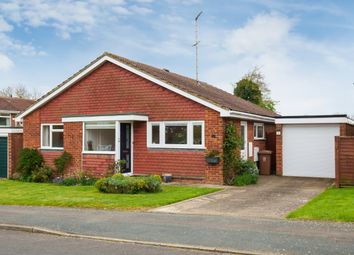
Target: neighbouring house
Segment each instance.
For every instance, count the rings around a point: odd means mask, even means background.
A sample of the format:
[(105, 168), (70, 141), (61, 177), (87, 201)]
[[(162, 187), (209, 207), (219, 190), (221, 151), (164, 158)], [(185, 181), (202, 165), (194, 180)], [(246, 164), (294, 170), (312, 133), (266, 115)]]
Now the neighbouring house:
[(30, 100), (12, 97), (0, 97), (0, 178), (5, 178), (9, 177), (14, 170), (19, 153), (22, 147), (22, 134), (23, 130), (20, 122), (15, 122), (15, 116), (19, 113), (23, 111), (32, 104), (35, 102)]
[(245, 159), (257, 160), (258, 151), (266, 148), (275, 151), (275, 119), (278, 115), (208, 84), (159, 68), (137, 62), (109, 53), (105, 53), (48, 93), (19, 115), (16, 120), (23, 123), (23, 146), (40, 150), (47, 164), (53, 165), (53, 161), (65, 150), (73, 155), (73, 161), (66, 174), (69, 175), (80, 168), (96, 176), (101, 176), (105, 174), (109, 165), (114, 161), (122, 159), (127, 161), (125, 173), (137, 175), (170, 173), (176, 180), (223, 184), (223, 175), (222, 164), (208, 165), (205, 160), (206, 152), (212, 150), (222, 151), (225, 124), (233, 121), (244, 142), (240, 155)]
[[(336, 164), (335, 137), (342, 136), (354, 136), (354, 120), (350, 119), (347, 115), (318, 115), (314, 116), (280, 116), (276, 118), (276, 169), (277, 175), (304, 177), (336, 178)], [(354, 173), (352, 164), (351, 176)], [(354, 180), (354, 176), (350, 177)]]

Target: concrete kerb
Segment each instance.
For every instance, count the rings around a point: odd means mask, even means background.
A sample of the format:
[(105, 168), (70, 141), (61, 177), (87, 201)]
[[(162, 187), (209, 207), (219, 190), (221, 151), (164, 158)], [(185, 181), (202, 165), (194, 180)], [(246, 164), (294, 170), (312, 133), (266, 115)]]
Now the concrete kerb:
[(82, 239), (88, 239), (92, 240), (101, 241), (121, 243), (142, 245), (159, 247), (179, 249), (191, 250), (207, 252), (214, 252), (227, 254), (244, 255), (274, 255), (278, 253), (257, 253), (253, 252), (230, 249), (226, 249), (215, 247), (198, 246), (190, 245), (179, 244), (169, 243), (165, 243), (146, 241), (123, 239), (107, 237), (97, 236), (91, 236), (52, 230), (38, 227), (9, 224), (0, 224), (0, 230), (8, 230), (25, 232), (39, 234), (45, 234), (63, 237), (77, 238)]

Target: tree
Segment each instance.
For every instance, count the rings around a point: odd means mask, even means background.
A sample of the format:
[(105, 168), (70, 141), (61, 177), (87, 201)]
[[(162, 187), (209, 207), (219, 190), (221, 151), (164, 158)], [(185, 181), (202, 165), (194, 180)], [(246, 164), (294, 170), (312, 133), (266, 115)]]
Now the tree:
[(275, 112), (276, 101), (272, 100), (270, 96), (270, 91), (265, 81), (264, 76), (259, 67), (255, 67), (254, 69), (249, 72), (238, 82), (234, 88), (234, 95), (240, 97), (244, 99), (260, 106), (271, 111)]
[(34, 88), (32, 92), (30, 92), (22, 85), (18, 85), (15, 87), (11, 87), (9, 86), (0, 90), (0, 96), (12, 97), (14, 96), (19, 98), (28, 99), (34, 99), (32, 100), (38, 99), (38, 92)]

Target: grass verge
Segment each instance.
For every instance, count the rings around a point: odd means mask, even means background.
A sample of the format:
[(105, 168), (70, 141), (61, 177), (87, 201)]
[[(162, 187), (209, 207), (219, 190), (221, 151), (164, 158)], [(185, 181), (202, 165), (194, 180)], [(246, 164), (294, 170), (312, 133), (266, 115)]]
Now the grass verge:
[(42, 206), (75, 207), (86, 208), (109, 209), (138, 210), (147, 209), (170, 204), (217, 191), (221, 189), (214, 188), (187, 186), (163, 186), (163, 192), (157, 193), (127, 194), (110, 194), (100, 193), (94, 186), (63, 186), (51, 184), (34, 183), (30, 183), (8, 180), (0, 181), (0, 205), (19, 205)]
[(325, 191), (309, 202), (303, 206), (290, 213), (286, 218), (293, 219), (320, 220), (334, 221), (354, 222), (354, 187), (349, 187), (347, 188), (329, 188)]

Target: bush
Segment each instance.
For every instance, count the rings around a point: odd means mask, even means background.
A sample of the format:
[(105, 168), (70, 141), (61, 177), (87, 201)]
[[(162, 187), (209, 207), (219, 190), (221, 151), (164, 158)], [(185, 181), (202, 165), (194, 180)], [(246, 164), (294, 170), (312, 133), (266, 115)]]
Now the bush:
[(239, 186), (243, 186), (252, 184), (256, 184), (258, 179), (258, 175), (253, 175), (247, 172), (246, 172), (241, 175), (237, 176), (234, 180), (234, 185)]
[(258, 179), (259, 172), (257, 167), (255, 163), (253, 161), (249, 160), (240, 160), (238, 164), (238, 176), (234, 179), (233, 184), (237, 186), (242, 186), (252, 184), (256, 184)]
[(33, 172), (42, 166), (44, 162), (43, 159), (42, 155), (35, 149), (33, 149), (25, 148), (21, 150), (17, 166), (16, 167), (16, 171), (20, 173), (21, 176), (20, 179), (25, 180), (29, 180)]
[(63, 175), (65, 171), (66, 168), (68, 167), (72, 160), (72, 155), (69, 153), (65, 151), (64, 151), (61, 156), (54, 160), (54, 165), (55, 163), (56, 170), (58, 174)]
[(250, 173), (252, 175), (258, 175), (259, 173), (258, 169), (255, 163), (251, 160), (240, 160), (238, 164), (238, 174), (242, 175), (242, 174), (246, 173)]
[(69, 186), (73, 186), (78, 185), (78, 181), (77, 178), (73, 177), (66, 177), (68, 178), (64, 178), (61, 183), (62, 185)]
[(97, 180), (98, 179), (94, 177), (84, 171), (80, 170), (76, 172), (74, 176), (68, 177), (63, 179), (61, 183), (57, 183), (67, 186), (73, 186), (78, 185), (87, 186), (91, 186), (95, 184)]
[(36, 182), (41, 183), (50, 182), (52, 178), (53, 172), (53, 170), (48, 166), (42, 165), (44, 166), (42, 166), (34, 171), (33, 172), (30, 178), (32, 182)]
[(145, 177), (126, 177), (120, 174), (117, 174), (111, 177), (99, 179), (94, 186), (101, 192), (108, 193), (113, 193), (134, 194), (144, 192), (152, 193), (154, 192), (158, 192), (162, 191), (161, 184), (161, 180), (160, 176), (155, 176), (157, 175)]

